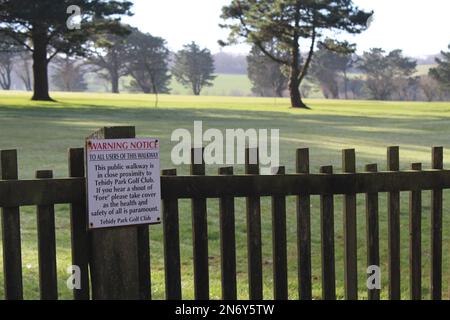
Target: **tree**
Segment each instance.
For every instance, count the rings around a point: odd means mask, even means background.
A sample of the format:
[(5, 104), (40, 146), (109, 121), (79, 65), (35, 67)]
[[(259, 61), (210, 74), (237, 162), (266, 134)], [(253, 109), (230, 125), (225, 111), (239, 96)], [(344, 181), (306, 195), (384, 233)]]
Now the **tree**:
[[(372, 14), (358, 9), (351, 0), (233, 0), (231, 4), (222, 8), (222, 18), (230, 22), (220, 26), (231, 30), (227, 44), (221, 40), (222, 45), (237, 43), (240, 39), (244, 39), (248, 42), (257, 46), (271, 59), (286, 66), (289, 70), (289, 88), (292, 107), (301, 108), (307, 108), (302, 100), (299, 88), (308, 71), (317, 41), (326, 33), (339, 30), (354, 34), (364, 31), (367, 27), (366, 23)], [(279, 45), (279, 50), (288, 53), (288, 58), (278, 58), (266, 50), (266, 44), (274, 41)], [(300, 43), (302, 39), (310, 42), (306, 58), (302, 63)]]
[(143, 33), (136, 29), (133, 29), (132, 33), (129, 37), (127, 43), (127, 71), (133, 78), (130, 85), (133, 90), (140, 90), (146, 93), (169, 93), (169, 84), (171, 77), (168, 73), (169, 50), (166, 46), (166, 41), (159, 37), (154, 37), (147, 33)]
[[(122, 30), (118, 20), (120, 15), (129, 14), (132, 3), (128, 1), (84, 0), (61, 0), (57, 1), (51, 0), (1, 0), (0, 5), (0, 33), (12, 38), (32, 53), (33, 59), (34, 91), (33, 100), (52, 101), (49, 95), (48, 74), (48, 64), (57, 54), (62, 53), (69, 55), (83, 55), (86, 51), (85, 43), (91, 35), (106, 32), (118, 33)], [(81, 29), (68, 30), (67, 24), (68, 18), (67, 10), (72, 4), (82, 8), (81, 23)]]
[(4, 52), (0, 51), (0, 87), (4, 90), (9, 90), (11, 89), (12, 81), (12, 77), (13, 63), (14, 53), (10, 52)]
[[(260, 47), (254, 45), (247, 59), (248, 69), (248, 76), (253, 85), (252, 90), (255, 94), (262, 96), (272, 96), (283, 97), (283, 92), (287, 89), (288, 83), (288, 79), (282, 65), (266, 56), (259, 48)], [(265, 49), (273, 54), (271, 55), (281, 57), (283, 53), (281, 52), (276, 52), (276, 46), (272, 44)]]
[(435, 79), (430, 76), (422, 76), (419, 81), (419, 85), (422, 90), (424, 95), (426, 99), (430, 102), (434, 100), (438, 100), (441, 96), (442, 94), (440, 85)]
[(85, 71), (83, 62), (73, 58), (66, 56), (61, 57), (57, 56), (53, 61), (54, 73), (52, 76), (53, 83), (56, 88), (61, 91), (73, 92), (77, 92), (86, 91), (88, 87), (86, 82), (84, 78)]
[(12, 76), (14, 63), (15, 59), (23, 50), (14, 40), (8, 37), (2, 36), (0, 33), (0, 87), (4, 90), (10, 90), (12, 85)]
[(309, 97), (314, 88), (308, 81), (304, 81), (301, 86), (300, 88), (302, 96), (306, 98), (310, 98)]
[(350, 78), (349, 80), (348, 74), (349, 70), (353, 68), (355, 64), (358, 59), (357, 55), (349, 52), (341, 54), (342, 63), (340, 72), (341, 71), (342, 72), (344, 83), (344, 91), (345, 99), (349, 99), (348, 95)]
[(362, 100), (367, 98), (367, 94), (365, 91), (366, 87), (365, 86), (365, 80), (361, 78), (363, 77), (359, 77), (357, 78), (353, 78), (348, 80), (348, 84), (347, 85), (348, 89), (352, 94), (352, 99), (360, 99)]
[[(450, 89), (450, 52), (445, 52), (443, 51), (441, 52), (442, 58), (436, 58), (437, 67), (430, 69), (429, 74), (429, 75), (441, 84), (444, 88), (449, 89)], [(450, 50), (450, 45), (448, 47)]]
[(183, 86), (192, 88), (193, 94), (199, 96), (203, 87), (209, 87), (213, 85), (212, 81), (217, 77), (213, 75), (215, 70), (214, 65), (214, 61), (210, 51), (206, 48), (202, 49), (194, 42), (186, 45), (175, 56), (174, 65), (172, 69), (172, 73), (178, 82), (180, 82)]
[(312, 77), (314, 77), (319, 84), (325, 97), (335, 99), (339, 99), (339, 83), (341, 73), (344, 79), (344, 89), (347, 99), (347, 87), (348, 85), (347, 72), (351, 65), (352, 55), (355, 50), (355, 46), (345, 42), (339, 43), (333, 40), (327, 39), (326, 41), (318, 44), (318, 48), (312, 60), (310, 73)]
[(33, 86), (32, 77), (32, 58), (29, 52), (25, 51), (23, 51), (16, 57), (15, 66), (15, 72), (22, 82), (26, 91), (32, 91)]
[(401, 77), (394, 79), (394, 87), (396, 94), (396, 99), (403, 101), (414, 101), (418, 100), (418, 94), (420, 91), (420, 77), (410, 76), (412, 77)]
[(373, 48), (368, 52), (364, 52), (358, 63), (358, 67), (367, 74), (366, 86), (374, 100), (387, 100), (398, 89), (398, 80), (410, 78), (416, 71), (417, 62), (409, 58), (404, 57), (401, 50), (396, 50), (392, 51), (387, 55), (384, 50), (379, 48)]
[(127, 30), (127, 34), (119, 35), (114, 34), (94, 35), (92, 48), (89, 56), (89, 60), (91, 64), (97, 67), (92, 72), (98, 72), (102, 70), (106, 70), (106, 74), (103, 74), (103, 78), (111, 83), (111, 87), (112, 93), (119, 93), (119, 82), (120, 78), (128, 74), (126, 65), (127, 61), (126, 56), (127, 51), (126, 48), (128, 35), (131, 31), (130, 26), (124, 26), (124, 29)]

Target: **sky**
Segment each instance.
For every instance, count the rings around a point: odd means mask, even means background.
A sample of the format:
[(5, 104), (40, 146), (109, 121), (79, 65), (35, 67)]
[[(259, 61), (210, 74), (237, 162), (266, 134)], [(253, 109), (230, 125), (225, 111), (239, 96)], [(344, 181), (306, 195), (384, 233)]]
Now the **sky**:
[[(375, 17), (369, 29), (360, 35), (336, 35), (340, 39), (346, 39), (357, 44), (359, 53), (373, 47), (380, 47), (386, 50), (402, 49), (408, 56), (421, 57), (437, 53), (446, 49), (450, 41), (450, 0), (354, 0), (354, 4), (363, 9), (375, 11)], [(232, 0), (134, 0), (134, 16), (125, 19), (126, 22), (144, 31), (166, 39), (170, 49), (175, 51), (181, 49), (184, 44), (194, 41), (204, 47), (208, 48), (214, 53), (220, 51), (247, 54), (249, 47), (245, 45), (230, 46), (222, 50), (217, 43), (218, 39), (227, 40), (227, 31), (219, 28), (221, 10), (223, 6), (229, 4)]]

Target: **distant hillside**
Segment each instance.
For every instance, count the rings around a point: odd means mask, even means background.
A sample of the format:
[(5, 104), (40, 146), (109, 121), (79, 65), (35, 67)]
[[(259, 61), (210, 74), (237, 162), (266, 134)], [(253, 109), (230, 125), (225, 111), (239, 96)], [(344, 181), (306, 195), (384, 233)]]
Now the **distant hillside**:
[[(229, 74), (219, 73), (214, 82), (214, 86), (204, 88), (201, 95), (210, 96), (252, 96), (252, 85), (246, 74)], [(109, 84), (101, 79), (97, 79), (95, 75), (90, 74), (86, 77), (88, 83), (89, 91), (94, 92), (102, 92), (109, 91)], [(171, 94), (178, 95), (190, 95), (193, 93), (190, 89), (183, 86), (174, 79), (172, 79), (171, 86)], [(418, 64), (416, 76), (427, 75), (430, 68), (435, 66), (432, 64), (425, 64), (421, 65)], [(319, 88), (315, 84), (311, 84), (313, 88), (312, 92), (310, 94), (310, 98), (324, 98)], [(130, 77), (125, 77), (121, 79), (121, 92), (127, 92), (126, 87), (130, 80)], [(349, 78), (365, 78), (364, 74), (356, 73), (348, 74)]]
[(436, 66), (435, 64), (419, 64), (417, 67), (417, 71), (416, 75), (420, 76), (423, 75), (427, 75), (430, 69)]
[[(251, 88), (252, 86), (250, 81), (246, 75), (236, 74), (218, 74), (214, 82), (214, 86), (204, 88), (201, 95), (212, 96), (252, 96)], [(98, 78), (94, 74), (89, 74), (86, 78), (88, 83), (89, 91), (92, 92), (102, 92), (109, 91), (109, 84), (103, 80)], [(190, 89), (183, 86), (174, 79), (172, 79), (171, 86), (171, 94), (178, 95), (190, 95), (193, 93)], [(127, 92), (127, 85), (130, 80), (129, 76), (121, 79), (121, 92)]]
[(214, 54), (215, 67), (216, 73), (220, 74), (243, 75), (247, 75), (247, 57), (244, 55), (228, 54), (230, 53), (221, 52)]
[[(213, 86), (204, 88), (201, 95), (214, 96), (251, 96), (252, 94), (251, 89), (252, 85), (250, 81), (246, 75), (237, 74), (218, 74)], [(192, 94), (191, 90), (182, 86), (176, 80), (172, 79), (171, 87), (172, 89), (172, 94), (181, 95)]]

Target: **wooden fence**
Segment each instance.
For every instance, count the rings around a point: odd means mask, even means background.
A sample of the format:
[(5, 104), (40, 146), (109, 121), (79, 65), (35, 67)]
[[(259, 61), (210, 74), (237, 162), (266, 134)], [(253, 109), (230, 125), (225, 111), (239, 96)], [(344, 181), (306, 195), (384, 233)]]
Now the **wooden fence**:
[[(232, 167), (220, 168), (218, 176), (205, 176), (205, 164), (192, 164), (190, 176), (177, 176), (176, 170), (164, 170), (161, 180), (163, 208), (163, 227), (166, 299), (182, 299), (180, 251), (179, 216), (178, 199), (191, 199), (192, 205), (194, 287), (196, 299), (205, 300), (210, 297), (208, 264), (207, 199), (215, 198), (220, 200), (220, 235), (222, 299), (237, 299), (235, 221), (235, 198), (246, 198), (249, 298), (253, 300), (263, 299), (263, 290), (261, 223), (261, 197), (272, 197), (274, 299), (288, 299), (286, 215), (286, 196), (297, 196), (298, 280), (299, 296), (302, 301), (312, 299), (311, 244), (311, 196), (320, 195), (321, 261), (323, 299), (336, 299), (335, 243), (334, 226), (334, 195), (344, 195), (344, 267), (345, 299), (358, 299), (357, 266), (357, 194), (366, 194), (367, 244), (367, 266), (380, 265), (379, 230), (379, 193), (388, 193), (388, 245), (389, 299), (400, 299), (400, 192), (408, 191), (410, 195), (410, 283), (411, 299), (420, 299), (422, 295), (421, 229), (422, 191), (431, 189), (431, 299), (438, 300), (442, 298), (442, 237), (443, 189), (450, 189), (450, 171), (443, 169), (443, 147), (435, 147), (432, 151), (432, 169), (423, 171), (421, 163), (413, 164), (410, 171), (399, 171), (399, 147), (389, 147), (387, 154), (388, 172), (379, 172), (376, 164), (367, 165), (364, 172), (356, 173), (355, 150), (343, 150), (343, 173), (334, 173), (331, 166), (323, 166), (318, 174), (310, 173), (309, 149), (297, 149), (297, 169), (295, 174), (286, 174), (284, 167), (274, 176), (259, 176), (259, 165), (249, 164), (250, 153), (257, 150), (247, 150), (247, 162), (245, 175), (233, 175)], [(94, 259), (101, 239), (86, 230), (84, 149), (70, 149), (69, 154), (69, 178), (53, 180), (51, 171), (37, 171), (35, 180), (18, 180), (17, 154), (15, 150), (1, 151), (0, 206), (2, 210), (4, 282), (6, 299), (23, 299), (20, 224), (19, 206), (37, 206), (40, 295), (42, 299), (58, 299), (57, 283), (54, 204), (70, 204), (72, 251), (73, 265), (80, 266), (82, 274), (81, 290), (74, 290), (74, 299), (91, 299), (90, 283), (93, 287), (92, 299), (108, 296), (102, 290), (125, 290), (129, 283), (103, 285), (95, 283), (98, 272)], [(151, 299), (148, 227), (137, 227), (138, 259), (138, 294), (131, 298)], [(380, 299), (380, 290), (368, 290), (369, 299)], [(101, 234), (106, 239), (112, 240), (112, 235)]]

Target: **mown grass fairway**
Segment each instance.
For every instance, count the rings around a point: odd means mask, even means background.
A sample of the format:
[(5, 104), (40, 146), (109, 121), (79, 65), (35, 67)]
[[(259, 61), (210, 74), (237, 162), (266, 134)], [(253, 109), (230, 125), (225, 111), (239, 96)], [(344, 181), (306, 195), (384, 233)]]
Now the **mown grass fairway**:
[[(409, 169), (411, 162), (424, 162), (424, 168), (429, 168), (431, 160), (431, 146), (438, 145), (446, 147), (445, 160), (450, 159), (450, 103), (381, 102), (308, 100), (312, 110), (308, 111), (290, 109), (288, 99), (161, 96), (159, 107), (155, 108), (153, 95), (64, 94), (53, 93), (56, 103), (42, 103), (30, 102), (28, 94), (1, 92), (0, 97), (0, 149), (19, 149), (20, 178), (32, 178), (37, 169), (53, 169), (58, 177), (67, 176), (67, 148), (83, 146), (83, 138), (102, 126), (135, 125), (139, 136), (159, 137), (162, 142), (162, 168), (171, 168), (170, 151), (175, 144), (170, 141), (171, 132), (178, 127), (192, 130), (194, 120), (204, 120), (204, 128), (279, 128), (281, 137), (281, 160), (289, 172), (294, 172), (295, 148), (310, 147), (312, 168), (316, 173), (319, 166), (333, 164), (337, 173), (341, 167), (341, 149), (356, 148), (358, 170), (362, 170), (366, 163), (378, 163), (380, 171), (386, 169), (386, 146), (399, 145), (402, 169)], [(39, 298), (35, 208), (23, 208), (21, 212), (23, 261), (25, 296), (29, 298)], [(57, 246), (60, 298), (71, 299), (71, 293), (64, 284), (68, 276), (66, 269), (71, 263), (68, 206), (57, 206)], [(180, 214), (183, 296), (188, 299), (193, 298), (192, 242), (191, 231), (190, 202), (180, 201)], [(218, 200), (209, 200), (208, 205), (211, 298), (220, 298), (220, 273)], [(236, 204), (237, 232), (238, 284), (239, 298), (248, 298), (246, 262), (245, 203), (240, 198)], [(161, 226), (151, 226), (152, 292), (154, 298), (164, 299), (164, 274)], [(288, 246), (290, 299), (298, 299), (297, 280), (296, 229), (295, 198), (288, 198)], [(272, 265), (270, 200), (264, 198), (262, 208), (265, 299), (272, 299)], [(317, 197), (312, 198), (312, 236), (314, 297), (321, 298), (319, 203)], [(408, 243), (408, 194), (402, 195), (401, 209), (402, 289), (404, 299), (409, 297)], [(430, 236), (430, 192), (424, 192), (423, 229), (423, 272), (424, 298), (429, 298)], [(366, 275), (364, 195), (359, 195), (358, 200), (359, 287), (361, 299), (367, 296), (365, 287)], [(338, 297), (343, 298), (343, 269), (342, 204), (341, 197), (336, 197), (336, 264)], [(387, 226), (386, 197), (383, 193), (380, 197), (380, 237), (383, 284), (382, 297), (387, 298)], [(450, 192), (444, 192), (444, 296), (448, 299), (450, 226)], [(0, 278), (0, 297), (3, 297), (3, 274)], [(208, 174), (217, 174), (217, 167), (208, 168)], [(180, 174), (188, 173), (188, 167), (180, 167)]]

